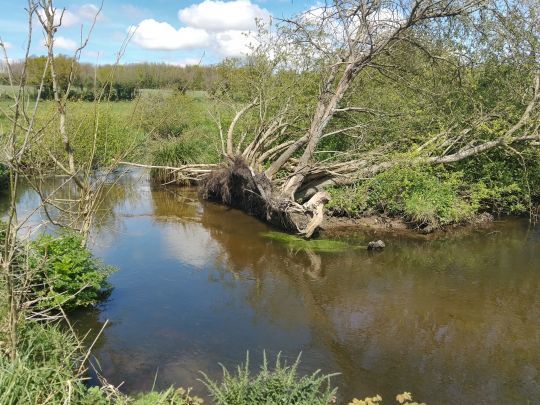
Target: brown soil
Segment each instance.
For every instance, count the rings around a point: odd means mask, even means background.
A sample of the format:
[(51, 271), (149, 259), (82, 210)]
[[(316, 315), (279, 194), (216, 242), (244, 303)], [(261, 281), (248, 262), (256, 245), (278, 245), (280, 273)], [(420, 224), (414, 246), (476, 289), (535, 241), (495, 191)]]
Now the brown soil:
[(492, 215), (487, 213), (483, 213), (478, 215), (466, 223), (452, 225), (434, 229), (430, 227), (420, 228), (416, 224), (412, 224), (399, 217), (391, 217), (380, 215), (373, 215), (355, 218), (331, 216), (326, 215), (322, 225), (322, 233), (326, 235), (332, 235), (346, 233), (353, 233), (356, 231), (371, 231), (405, 235), (412, 237), (431, 239), (436, 238), (450, 231), (465, 230), (488, 227), (492, 224), (494, 219)]

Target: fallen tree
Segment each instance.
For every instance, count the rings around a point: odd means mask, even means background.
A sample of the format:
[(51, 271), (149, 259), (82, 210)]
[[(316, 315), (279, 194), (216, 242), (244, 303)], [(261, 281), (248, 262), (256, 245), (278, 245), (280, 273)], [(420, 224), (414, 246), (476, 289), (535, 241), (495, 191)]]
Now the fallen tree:
[[(324, 188), (351, 184), (402, 163), (454, 164), (497, 148), (513, 149), (517, 145), (536, 145), (540, 144), (539, 129), (540, 77), (534, 49), (539, 45), (534, 39), (535, 27), (530, 45), (533, 62), (529, 70), (532, 74), (533, 84), (527, 91), (524, 107), (520, 113), (506, 114), (503, 125), (498, 105), (489, 110), (472, 111), (468, 120), (461, 122), (463, 116), (456, 116), (456, 122), (424, 140), (419, 146), (402, 148), (408, 153), (387, 153), (394, 145), (381, 142), (370, 148), (359, 133), (366, 125), (367, 117), (388, 114), (364, 105), (354, 104), (355, 79), (369, 70), (390, 76), (401, 69), (392, 64), (393, 53), (405, 43), (428, 54), (431, 59), (436, 59), (419, 39), (415, 27), (435, 21), (444, 21), (476, 12), (484, 1), (436, 1), (420, 0), (406, 2), (378, 1), (335, 1), (330, 4), (312, 9), (292, 20), (287, 20), (277, 33), (268, 34), (272, 39), (259, 47), (259, 55), (267, 56), (265, 69), (255, 70), (261, 74), (253, 81), (249, 100), (236, 108), (226, 132), (222, 127), (221, 118), (216, 119), (219, 129), (223, 162), (219, 167), (187, 165), (181, 168), (171, 168), (177, 177), (200, 182), (205, 197), (243, 210), (288, 231), (309, 238), (319, 229), (329, 197)], [(298, 99), (291, 95), (300, 84), (299, 78), (276, 94), (271, 87), (277, 84), (267, 77), (278, 76), (287, 70), (301, 73), (315, 72), (319, 82), (318, 96), (307, 108), (308, 114), (299, 112)], [(321, 147), (325, 142), (340, 137), (354, 137), (356, 144), (349, 150), (332, 151)], [(502, 127), (483, 138), (471, 135), (494, 126)], [(272, 48), (268, 43), (286, 43), (283, 49)], [(257, 123), (237, 130), (243, 120)], [(318, 158), (317, 153), (323, 151), (330, 156), (327, 160)], [(301, 63), (291, 55), (305, 55)], [(289, 56), (280, 58), (280, 52)]]

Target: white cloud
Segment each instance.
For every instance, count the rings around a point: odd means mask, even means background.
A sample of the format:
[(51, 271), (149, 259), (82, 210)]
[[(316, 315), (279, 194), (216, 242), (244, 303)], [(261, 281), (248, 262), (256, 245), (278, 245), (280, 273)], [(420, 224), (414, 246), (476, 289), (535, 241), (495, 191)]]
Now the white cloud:
[(72, 50), (70, 51), (77, 49), (78, 46), (76, 42), (70, 39), (66, 38), (62, 36), (56, 36), (54, 40), (54, 44), (57, 49)]
[[(99, 7), (93, 4), (85, 4), (72, 11), (70, 10), (64, 10), (57, 8), (55, 10), (54, 22), (57, 26), (60, 22), (61, 17), (61, 27), (71, 27), (79, 25), (85, 22), (91, 22), (99, 11)], [(38, 13), (44, 20), (45, 16), (43, 10), (39, 10)], [(100, 13), (97, 19), (100, 19), (104, 16)]]
[(146, 49), (159, 50), (175, 50), (201, 48), (209, 46), (210, 42), (210, 36), (205, 30), (191, 27), (184, 27), (177, 29), (165, 22), (159, 22), (153, 19), (147, 19), (135, 26), (131, 26), (128, 30), (134, 33), (133, 38), (133, 42)]
[(104, 16), (103, 15), (100, 11), (99, 7), (93, 4), (85, 4), (81, 6), (80, 6), (78, 10), (78, 14), (82, 20), (89, 21), (93, 21), (95, 17), (96, 18), (100, 19)]
[[(68, 10), (65, 10), (62, 17), (62, 26), (67, 27), (74, 26), (80, 23), (80, 17), (73, 13)], [(56, 10), (55, 17), (55, 25), (59, 20), (59, 19), (62, 14), (61, 10)]]
[(12, 48), (12, 44), (8, 42), (0, 40), (0, 44), (2, 44), (7, 51), (9, 49)]
[(265, 9), (263, 9), (249, 0), (236, 0), (227, 2), (223, 1), (206, 0), (201, 3), (192, 5), (179, 11), (178, 14), (180, 21), (191, 27), (200, 28), (210, 31), (217, 32), (232, 30), (253, 30), (257, 28), (256, 23), (257, 19), (267, 22), (270, 20), (270, 13)]
[(269, 12), (248, 0), (221, 1), (217, 0), (206, 0), (178, 11), (178, 17), (185, 26), (177, 29), (167, 22), (160, 22), (153, 19), (145, 19), (136, 26), (131, 26), (128, 32), (134, 32), (133, 42), (146, 49), (159, 50), (174, 50), (204, 48), (212, 50), (219, 55), (227, 57), (240, 57), (250, 53), (252, 45), (256, 44), (254, 32), (257, 28), (257, 19), (270, 24), (271, 16)]
[[(54, 24), (57, 25), (61, 24), (62, 27), (69, 27), (74, 26), (80, 23), (80, 17), (68, 10), (64, 10), (63, 14), (61, 9), (54, 9)], [(46, 19), (45, 13), (42, 9), (38, 11), (40, 17), (44, 20)]]
[(223, 56), (228, 57), (235, 57), (246, 56), (251, 52), (251, 48), (257, 44), (255, 37), (247, 31), (229, 30), (228, 31), (220, 32), (215, 35), (215, 43), (216, 51)]
[(167, 64), (177, 66), (184, 67), (188, 66), (199, 65), (200, 63), (200, 59), (192, 58), (187, 58), (177, 61), (170, 61), (166, 62)]

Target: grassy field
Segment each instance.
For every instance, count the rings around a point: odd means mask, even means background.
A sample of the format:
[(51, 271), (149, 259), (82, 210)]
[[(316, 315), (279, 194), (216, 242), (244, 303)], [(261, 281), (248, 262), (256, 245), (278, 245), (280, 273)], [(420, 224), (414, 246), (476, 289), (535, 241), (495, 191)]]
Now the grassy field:
[[(165, 165), (171, 165), (200, 160), (214, 161), (218, 158), (217, 129), (209, 114), (212, 107), (205, 91), (189, 92), (184, 95), (168, 90), (147, 89), (142, 91), (140, 96), (132, 101), (101, 102), (69, 101), (67, 105), (67, 127), (76, 155), (81, 161), (87, 158), (96, 132), (97, 136), (97, 152), (94, 159), (94, 164), (101, 165), (119, 157), (132, 161)], [(64, 156), (59, 134), (55, 101), (44, 100), (40, 102), (35, 128), (45, 127), (45, 135), (39, 144), (35, 145), (29, 154), (28, 160), (45, 163), (48, 159), (44, 152), (47, 148), (58, 156)], [(0, 133), (8, 133), (12, 124), (8, 118), (12, 113), (13, 100), (3, 99), (0, 103)], [(31, 102), (25, 105), (28, 112), (33, 106)]]

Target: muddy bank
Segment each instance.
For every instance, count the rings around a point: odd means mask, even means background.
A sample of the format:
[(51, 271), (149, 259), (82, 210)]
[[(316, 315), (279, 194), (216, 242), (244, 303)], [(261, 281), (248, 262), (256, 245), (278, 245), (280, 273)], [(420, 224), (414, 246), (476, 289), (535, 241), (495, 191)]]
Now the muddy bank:
[(462, 231), (468, 231), (480, 228), (485, 229), (491, 227), (493, 223), (503, 221), (515, 219), (511, 217), (495, 220), (494, 216), (488, 213), (482, 213), (465, 223), (454, 224), (438, 228), (426, 227), (421, 227), (414, 223), (409, 222), (400, 217), (391, 217), (383, 215), (370, 215), (356, 218), (352, 217), (334, 216), (326, 215), (321, 227), (321, 234), (329, 236), (354, 233), (358, 231), (366, 231), (379, 232), (403, 235), (415, 238), (424, 239), (435, 239), (450, 232), (454, 233)]

